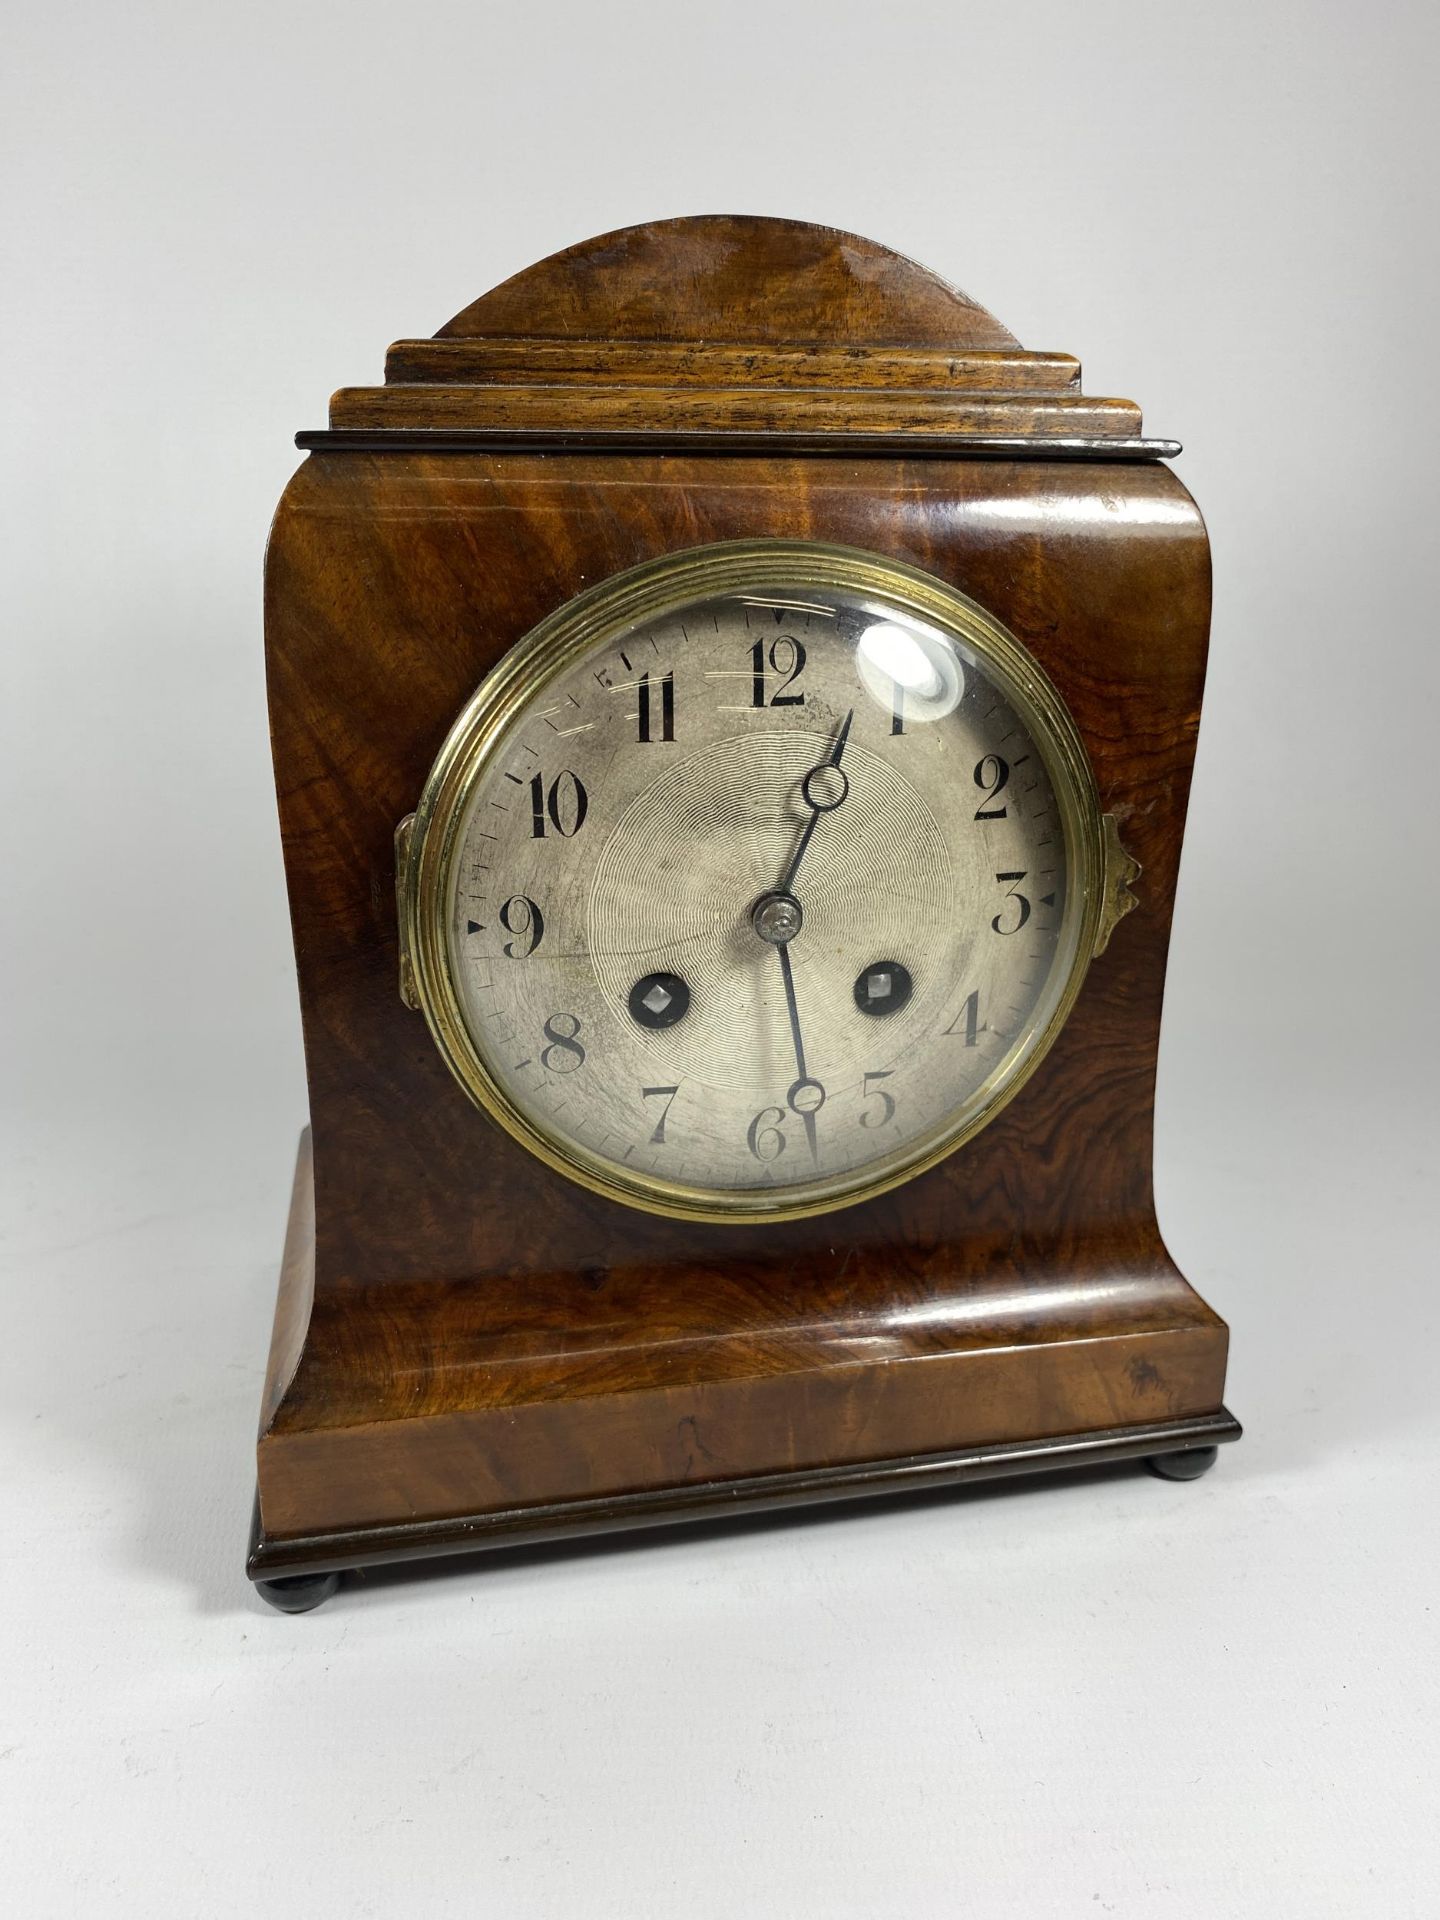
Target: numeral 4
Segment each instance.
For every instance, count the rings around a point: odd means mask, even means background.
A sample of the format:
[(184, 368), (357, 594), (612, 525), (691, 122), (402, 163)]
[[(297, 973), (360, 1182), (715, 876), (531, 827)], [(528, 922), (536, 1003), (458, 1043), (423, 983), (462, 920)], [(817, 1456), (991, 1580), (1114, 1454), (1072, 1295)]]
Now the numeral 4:
[(955, 1035), (963, 1030), (963, 1042), (966, 1047), (974, 1047), (977, 1043), (979, 1027), (978, 1016), (978, 1003), (979, 997), (977, 988), (968, 995), (955, 1019), (945, 1031), (946, 1037)]

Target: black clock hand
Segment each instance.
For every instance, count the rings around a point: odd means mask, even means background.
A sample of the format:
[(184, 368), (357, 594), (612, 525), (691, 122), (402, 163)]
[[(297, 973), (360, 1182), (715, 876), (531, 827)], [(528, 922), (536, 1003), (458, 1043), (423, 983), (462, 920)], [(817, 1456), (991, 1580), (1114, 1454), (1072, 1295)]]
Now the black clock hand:
[[(777, 891), (783, 894), (791, 892), (793, 883), (821, 814), (836, 809), (848, 796), (849, 782), (840, 765), (854, 715), (851, 708), (842, 724), (830, 755), (807, 772), (802, 782), (802, 795), (811, 812), (792, 857), (779, 883)], [(816, 800), (811, 786), (828, 768), (840, 773), (840, 789), (836, 798)]]
[(807, 1070), (792, 969), (787, 942), (776, 947), (780, 962), (786, 995), (788, 1013), (795, 1053), (798, 1078), (788, 1091), (787, 1101), (791, 1108), (802, 1120), (813, 1162), (818, 1163), (818, 1140), (816, 1116), (825, 1099), (825, 1091), (819, 1082), (810, 1078)]
[(785, 988), (789, 1018), (800, 1084), (808, 1080), (792, 967), (788, 951), (788, 945), (782, 944), (775, 947), (780, 961)]
[[(849, 782), (840, 765), (854, 716), (852, 708), (842, 723), (829, 756), (807, 771), (802, 782), (802, 794), (811, 813), (777, 889), (761, 897), (751, 912), (752, 925), (761, 938), (774, 945), (779, 955), (798, 1076), (786, 1095), (790, 1108), (803, 1122), (812, 1159), (818, 1165), (818, 1136), (816, 1116), (826, 1100), (825, 1088), (808, 1074), (788, 942), (803, 924), (802, 909), (790, 890), (820, 815), (839, 806), (849, 794)], [(833, 798), (817, 797), (816, 785), (822, 776), (832, 772), (839, 775), (839, 789)]]

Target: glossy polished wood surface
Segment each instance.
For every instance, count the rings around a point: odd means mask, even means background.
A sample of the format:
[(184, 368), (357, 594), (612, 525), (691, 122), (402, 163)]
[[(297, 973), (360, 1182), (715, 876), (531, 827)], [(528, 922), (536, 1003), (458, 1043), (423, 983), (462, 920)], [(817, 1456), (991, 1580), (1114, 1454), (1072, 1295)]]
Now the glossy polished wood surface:
[[(936, 459), (397, 452), (312, 454), (285, 492), (267, 566), (267, 642), (273, 739), (304, 1023), (314, 1142), (314, 1233), (307, 1166), (301, 1168), (259, 1451), (263, 1530), (271, 1539), (609, 1496), (1215, 1413), (1223, 1395), (1226, 1329), (1174, 1271), (1155, 1224), (1151, 1178), (1153, 1095), (1165, 957), (1203, 682), (1209, 599), (1209, 546), (1190, 496), (1162, 464)], [(889, 1195), (827, 1217), (757, 1229), (664, 1221), (595, 1197), (542, 1166), (472, 1109), (399, 992), (392, 839), (458, 709), (511, 644), (583, 586), (676, 547), (767, 534), (857, 545), (923, 567), (987, 605), (1036, 654), (1070, 705), (1127, 848), (1143, 865), (1138, 909), (1121, 924), (1041, 1070), (994, 1123), (937, 1169)], [(627, 404), (664, 421), (702, 369), (694, 339), (755, 325), (754, 356), (814, 357), (789, 419), (831, 397), (847, 372), (836, 343), (927, 353), (952, 323), (956, 364), (988, 351), (991, 370), (1029, 366), (997, 322), (905, 261), (857, 268), (835, 236), (800, 228), (814, 312), (742, 295), (799, 244), (787, 223), (756, 223), (751, 268), (735, 223), (727, 224), (722, 310), (680, 305), (667, 341), (637, 345), (721, 237), (704, 233), (611, 237), (531, 271), (536, 358), (528, 372), (573, 388), (616, 374), (592, 345), (607, 326), (627, 344)], [(452, 322), (446, 339), (495, 337), (506, 390), (522, 365), (523, 275)], [(413, 388), (448, 393), (458, 361), (404, 355), (391, 364)], [(1051, 379), (1074, 391), (1073, 362), (1048, 354), (1011, 391), (1018, 407)], [(719, 357), (716, 377), (730, 393), (742, 346)], [(910, 332), (895, 318), (919, 280)]]
[(439, 330), (442, 340), (500, 335), (629, 341), (747, 341), (861, 346), (938, 345), (953, 350), (1015, 348), (1015, 338), (992, 314), (925, 267), (863, 236), (802, 222), (715, 214), (650, 223), (592, 238), (527, 268), (474, 302)]
[(656, 224), (593, 240), (526, 271), (467, 308), (432, 341), (398, 341), (387, 354), (385, 387), (341, 389), (330, 401), (330, 428), (513, 431), (724, 433), (1130, 437), (1141, 432), (1141, 413), (1132, 401), (1085, 396), (1073, 356), (1024, 352), (994, 317), (923, 268), (859, 237), (795, 223), (715, 217)]
[(1079, 392), (1081, 367), (1073, 355), (955, 348), (783, 343), (514, 337), (500, 335), (396, 342), (386, 356), (386, 385), (434, 383), (480, 386), (586, 380), (606, 385), (665, 387), (887, 388), (966, 391), (995, 395)]
[(1135, 435), (1141, 430), (1141, 410), (1128, 400), (1095, 398), (1069, 391), (1053, 394), (1034, 392), (997, 396), (962, 390), (867, 388), (829, 392), (793, 387), (712, 387), (521, 385), (444, 386), (433, 383), (365, 389), (343, 389), (332, 396), (331, 427), (343, 429), (404, 428), (616, 432), (648, 426), (660, 408), (670, 430), (716, 432), (970, 433), (992, 435)]

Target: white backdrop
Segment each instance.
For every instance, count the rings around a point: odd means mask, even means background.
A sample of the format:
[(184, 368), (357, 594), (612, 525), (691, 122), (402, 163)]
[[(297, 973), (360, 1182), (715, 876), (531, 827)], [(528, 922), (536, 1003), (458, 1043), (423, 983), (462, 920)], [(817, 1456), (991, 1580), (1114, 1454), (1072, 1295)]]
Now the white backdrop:
[[(54, 4), (11, 16), (0, 78), (3, 203), (3, 1196), (5, 1547), (0, 1643), (0, 1845), (16, 1914), (275, 1915), (1422, 1915), (1440, 1908), (1436, 1846), (1436, 906), (1433, 317), (1437, 309), (1436, 11), (1429, 4), (1040, 4), (631, 6)], [(1192, 1487), (1126, 1473), (361, 1583), (302, 1620), (262, 1610), (241, 1575), (255, 1419), (294, 1141), (305, 1100), (263, 705), (259, 585), (269, 512), (333, 386), (374, 381), (390, 338), (429, 332), (491, 284), (570, 241), (646, 218), (715, 210), (789, 214), (865, 231), (956, 280), (1033, 346), (1078, 352), (1090, 391), (1137, 395), (1210, 519), (1218, 580), (1212, 664), (1166, 1012), (1157, 1151), (1162, 1220), (1179, 1263), (1234, 1327), (1230, 1400), (1249, 1434)]]

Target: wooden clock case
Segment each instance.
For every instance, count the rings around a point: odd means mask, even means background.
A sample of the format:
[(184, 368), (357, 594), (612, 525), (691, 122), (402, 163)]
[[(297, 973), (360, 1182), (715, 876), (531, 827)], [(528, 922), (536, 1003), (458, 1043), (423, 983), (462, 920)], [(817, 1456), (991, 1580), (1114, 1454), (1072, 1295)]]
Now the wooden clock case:
[[(275, 1604), (299, 1609), (325, 1597), (339, 1568), (597, 1530), (1137, 1455), (1187, 1478), (1240, 1430), (1222, 1404), (1228, 1331), (1177, 1272), (1159, 1236), (1152, 1193), (1152, 1116), (1163, 980), (1208, 643), (1209, 551), (1201, 516), (1130, 401), (1084, 397), (1073, 358), (1025, 351), (991, 315), (913, 263), (862, 238), (788, 221), (711, 217), (643, 226), (585, 243), (527, 270), (461, 312), (436, 337), (392, 346), (383, 388), (341, 390), (278, 506), (266, 570), (266, 643), (273, 747), (306, 1047), (312, 1128), (301, 1144), (260, 1426), (256, 1517), (248, 1570)], [(469, 1104), (400, 991), (393, 841), (457, 712), (509, 646), (581, 588), (672, 549), (756, 535), (838, 542), (916, 564), (982, 602), (1034, 652), (1067, 701), (1092, 758), (1102, 804), (1143, 871), (1137, 895), (1042, 1067), (993, 1123), (944, 1163), (894, 1192), (826, 1216), (767, 1226), (709, 1226), (650, 1216), (589, 1193), (538, 1162)]]

